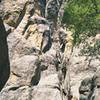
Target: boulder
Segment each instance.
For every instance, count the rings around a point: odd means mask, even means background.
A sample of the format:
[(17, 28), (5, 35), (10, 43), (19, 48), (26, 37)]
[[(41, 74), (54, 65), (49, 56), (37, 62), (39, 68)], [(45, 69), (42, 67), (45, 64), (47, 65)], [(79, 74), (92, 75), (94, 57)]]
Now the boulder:
[(20, 86), (26, 85), (29, 86), (33, 85), (37, 85), (39, 81), (41, 76), (40, 66), (39, 62), (40, 63), (38, 60), (38, 57), (33, 55), (29, 56), (31, 55), (27, 55), (19, 58), (17, 58), (11, 62), (11, 73), (12, 71), (10, 79), (8, 81), (7, 85), (12, 85), (10, 84)]

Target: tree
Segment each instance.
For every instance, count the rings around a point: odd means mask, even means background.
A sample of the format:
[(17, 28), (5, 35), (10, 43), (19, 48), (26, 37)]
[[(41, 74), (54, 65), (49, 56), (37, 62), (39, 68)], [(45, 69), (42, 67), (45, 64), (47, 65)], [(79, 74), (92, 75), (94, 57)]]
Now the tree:
[(66, 24), (67, 28), (73, 29), (75, 34), (74, 35), (74, 42), (75, 44), (79, 43), (83, 40), (87, 38), (87, 37), (94, 36), (97, 34), (97, 31), (100, 31), (99, 27), (100, 25), (100, 0), (69, 0), (68, 4), (65, 6), (65, 10), (64, 15), (62, 22)]

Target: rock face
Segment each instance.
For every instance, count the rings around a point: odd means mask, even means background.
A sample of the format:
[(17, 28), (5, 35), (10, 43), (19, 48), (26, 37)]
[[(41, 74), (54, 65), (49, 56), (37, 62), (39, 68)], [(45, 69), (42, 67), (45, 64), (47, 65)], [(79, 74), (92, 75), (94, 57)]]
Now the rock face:
[[(23, 0), (25, 1), (21, 0), (13, 0), (15, 1), (11, 0), (7, 0), (9, 1), (3, 0), (1, 0), (1, 5), (3, 6), (0, 6), (1, 8), (2, 15), (1, 15), (3, 18), (5, 23), (6, 23), (11, 26), (16, 27), (19, 22), (19, 21), (17, 20), (21, 20), (22, 16), (21, 18), (20, 15), (23, 16), (24, 16), (24, 9), (25, 11), (24, 6), (25, 2), (29, 0)], [(18, 18), (20, 17), (20, 19)]]
[(57, 25), (57, 17), (61, 6), (64, 0), (48, 0), (46, 6), (45, 16), (50, 22), (54, 24), (54, 27), (58, 26)]
[(100, 98), (100, 94), (99, 96), (100, 92), (100, 67), (96, 72), (93, 77), (95, 84), (95, 89), (93, 93), (92, 99), (95, 100), (99, 100)]
[(100, 98), (99, 93), (100, 95), (100, 67), (96, 72), (93, 77), (84, 79), (81, 83), (79, 90), (80, 96), (80, 100), (99, 100)]
[(51, 45), (51, 30), (47, 20), (46, 19), (42, 17), (36, 16), (33, 15), (30, 19), (31, 26), (30, 24), (29, 26), (23, 35), (24, 35), (24, 36), (27, 40), (31, 41), (32, 44), (36, 49), (37, 50), (44, 53), (50, 49)]
[[(11, 56), (10, 55), (11, 67), (11, 74), (9, 79), (5, 87), (0, 94), (1, 98), (0, 99), (2, 100), (6, 100), (7, 97), (10, 100), (16, 100), (14, 99), (21, 100), (31, 100), (29, 99), (36, 100), (46, 98), (46, 100), (51, 100), (51, 97), (53, 100), (57, 99), (60, 99), (60, 92), (58, 88), (59, 88), (59, 81), (57, 75), (56, 69), (54, 63), (54, 59), (56, 52), (57, 51), (52, 50), (47, 53), (44, 54), (39, 57), (38, 54), (35, 53), (31, 45), (24, 44), (29, 41), (25, 39), (22, 39), (21, 35), (17, 35), (17, 37), (15, 33), (11, 33), (8, 38), (9, 48)], [(12, 38), (14, 37), (12, 45), (11, 42), (12, 41), (11, 36)], [(22, 47), (23, 44), (24, 50)], [(27, 49), (28, 47), (28, 51)], [(12, 54), (13, 52), (13, 56)]]
[[(40, 73), (41, 75), (40, 67), (38, 59), (39, 58), (35, 56), (31, 56), (25, 55), (27, 56), (24, 56), (18, 59), (18, 62), (17, 59), (12, 62), (12, 67), (13, 65), (12, 71), (12, 75), (11, 80), (8, 81), (10, 81), (16, 84), (16, 85), (21, 86), (28, 85), (29, 86), (33, 85), (37, 85), (40, 79)], [(28, 59), (27, 61), (25, 60)], [(13, 81), (14, 79), (14, 82)]]
[[(0, 18), (0, 90), (3, 89), (0, 93), (0, 100), (56, 100), (100, 100), (99, 93), (100, 95), (100, 74), (98, 68), (100, 66), (100, 62), (98, 58), (87, 56), (80, 55), (80, 51), (82, 46), (72, 48), (72, 44), (73, 40), (72, 35), (73, 35), (71, 31), (66, 30), (63, 26), (61, 28), (61, 23), (62, 22), (58, 22), (59, 17), (61, 17), (59, 21), (60, 21), (63, 16), (63, 5), (66, 0), (2, 0), (0, 7), (0, 15), (4, 21), (5, 29), (2, 21)], [(9, 49), (9, 60), (8, 58), (8, 48)], [(9, 65), (9, 61), (10, 59), (10, 68)], [(3, 87), (6, 82), (5, 88)], [(6, 45), (8, 41), (8, 46)], [(7, 37), (7, 42), (6, 40)], [(73, 48), (73, 53), (72, 51)], [(10, 78), (9, 76), (10, 73)]]
[(93, 93), (95, 85), (94, 86), (94, 82), (91, 77), (90, 79), (88, 78), (87, 78), (85, 79), (81, 82), (81, 85), (79, 89), (80, 96), (80, 100), (91, 100), (91, 97)]

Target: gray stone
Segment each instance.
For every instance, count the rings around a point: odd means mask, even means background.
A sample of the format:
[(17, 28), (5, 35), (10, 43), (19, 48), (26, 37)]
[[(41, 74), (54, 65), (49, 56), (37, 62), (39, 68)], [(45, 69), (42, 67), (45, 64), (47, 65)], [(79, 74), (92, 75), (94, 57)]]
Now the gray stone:
[(61, 0), (48, 0), (46, 6), (45, 12), (45, 16), (50, 23), (51, 23), (51, 27), (53, 28), (56, 27), (58, 14), (59, 11), (62, 3), (63, 1), (64, 0), (59, 1)]
[(100, 100), (100, 68), (98, 68), (96, 72), (93, 77), (93, 78), (95, 82), (95, 88), (92, 98), (92, 100)]
[(48, 100), (52, 100), (50, 99), (55, 100), (63, 100), (61, 98), (60, 91), (55, 88), (44, 87), (40, 87), (35, 89), (32, 91), (32, 100), (45, 100), (43, 99)]
[(80, 99), (78, 100), (91, 100), (91, 97), (93, 93), (95, 87), (94, 80), (91, 78), (85, 78), (81, 83), (80, 88), (79, 86)]
[(22, 86), (24, 87), (14, 87), (11, 89), (10, 87), (6, 87), (0, 94), (0, 100), (30, 100), (30, 94), (31, 96), (30, 92), (31, 94), (31, 88), (27, 86)]
[(41, 76), (40, 63), (38, 57), (33, 55), (25, 55), (27, 56), (22, 56), (24, 57), (17, 58), (11, 62), (11, 70), (12, 74), (10, 78), (7, 83), (7, 85), (11, 85), (12, 83), (12, 85), (23, 86), (28, 85), (26, 86), (37, 85), (39, 81)]

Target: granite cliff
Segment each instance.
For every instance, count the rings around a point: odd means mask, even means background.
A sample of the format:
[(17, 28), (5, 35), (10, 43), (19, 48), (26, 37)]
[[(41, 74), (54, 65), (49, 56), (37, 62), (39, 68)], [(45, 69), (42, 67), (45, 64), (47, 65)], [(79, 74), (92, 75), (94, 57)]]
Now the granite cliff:
[[(97, 57), (93, 56), (93, 57), (85, 55), (81, 55), (81, 50), (84, 44), (80, 44), (77, 48), (77, 46), (73, 47), (73, 36), (72, 38), (73, 33), (69, 30), (66, 29), (62, 23), (62, 19), (64, 11), (64, 6), (67, 2), (67, 0), (1, 0), (0, 5), (0, 62), (0, 90), (3, 89), (0, 93), (0, 100), (100, 100), (100, 56)], [(8, 56), (9, 53), (9, 58)], [(9, 63), (10, 60), (10, 65)]]

